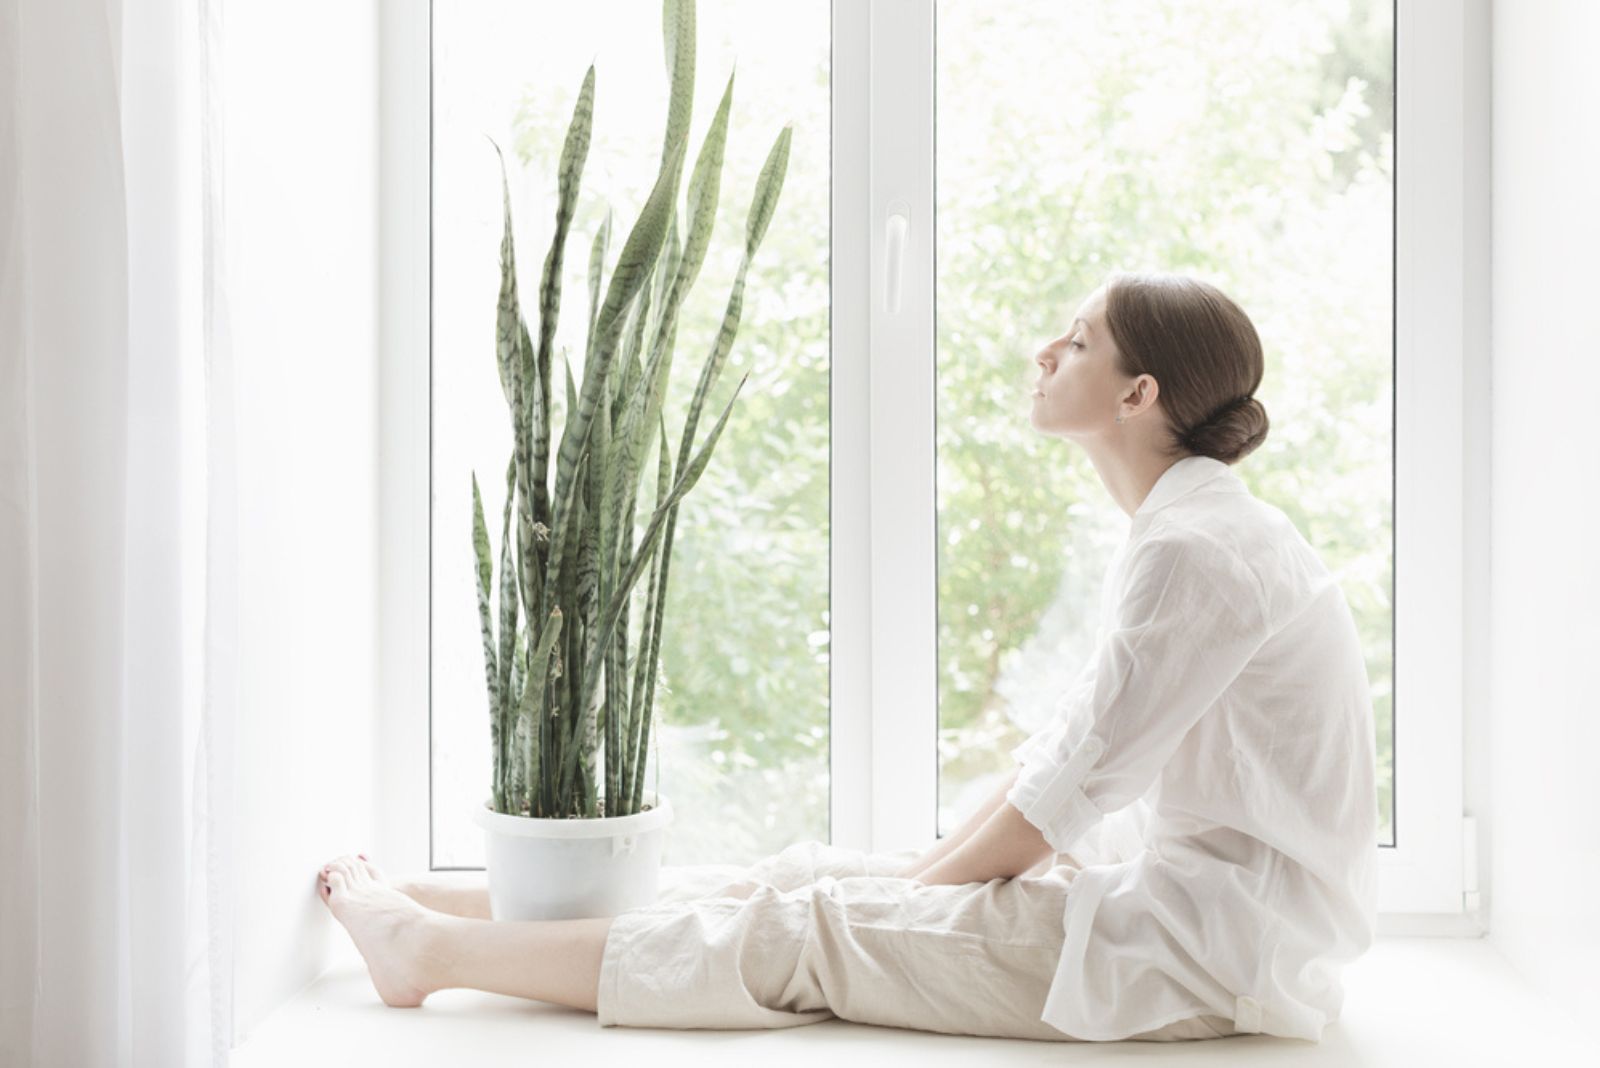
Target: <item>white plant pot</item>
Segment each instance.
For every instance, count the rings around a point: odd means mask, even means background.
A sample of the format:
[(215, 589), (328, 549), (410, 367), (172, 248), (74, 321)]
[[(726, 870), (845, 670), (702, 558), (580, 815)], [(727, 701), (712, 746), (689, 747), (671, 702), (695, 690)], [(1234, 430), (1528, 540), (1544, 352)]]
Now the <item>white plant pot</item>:
[(661, 860), (673, 815), (669, 801), (646, 790), (643, 811), (625, 816), (594, 818), (536, 818), (496, 813), (488, 800), (474, 812), (474, 821), (485, 829), (488, 884), (491, 914), (495, 920), (535, 920), (614, 916), (623, 911), (656, 902)]

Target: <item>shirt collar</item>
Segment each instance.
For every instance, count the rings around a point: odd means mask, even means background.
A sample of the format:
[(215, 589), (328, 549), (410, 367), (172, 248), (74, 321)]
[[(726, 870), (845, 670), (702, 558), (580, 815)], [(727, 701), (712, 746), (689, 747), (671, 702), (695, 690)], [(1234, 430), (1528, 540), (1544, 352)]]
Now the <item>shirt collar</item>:
[(1181, 458), (1168, 467), (1159, 477), (1133, 515), (1133, 520), (1137, 520), (1169, 504), (1202, 485), (1224, 475), (1232, 475), (1229, 464), (1211, 457), (1200, 455), (1190, 455)]

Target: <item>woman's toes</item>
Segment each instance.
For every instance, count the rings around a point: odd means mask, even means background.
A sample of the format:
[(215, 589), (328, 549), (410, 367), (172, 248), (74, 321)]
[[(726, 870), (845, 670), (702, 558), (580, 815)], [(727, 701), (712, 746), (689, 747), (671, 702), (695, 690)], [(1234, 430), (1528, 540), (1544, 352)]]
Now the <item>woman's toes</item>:
[(358, 863), (370, 878), (382, 882), (387, 882), (385, 875), (379, 867), (363, 855), (358, 855)]

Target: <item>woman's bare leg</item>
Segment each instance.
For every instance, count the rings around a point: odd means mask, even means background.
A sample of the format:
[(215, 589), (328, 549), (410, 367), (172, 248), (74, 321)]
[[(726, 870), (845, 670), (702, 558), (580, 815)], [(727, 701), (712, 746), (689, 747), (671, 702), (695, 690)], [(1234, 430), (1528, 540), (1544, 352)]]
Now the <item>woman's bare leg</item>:
[(464, 918), (490, 920), (492, 916), (484, 872), (435, 872), (425, 876), (392, 880), (393, 887), (430, 910)]
[(503, 922), (448, 915), (428, 909), (387, 882), (377, 868), (360, 857), (345, 856), (326, 864), (319, 876), (320, 894), (337, 919), (345, 926), (365, 960), (380, 998), (391, 1006), (415, 1007), (436, 990), (463, 987), (555, 1003), (592, 1012), (596, 1010), (600, 964), (612, 920), (608, 917), (547, 921)]
[(963, 825), (950, 835), (940, 839), (912, 863), (897, 873), (900, 878), (918, 878), (966, 842), (1005, 801), (1006, 796), (1020, 773), (1020, 766), (1011, 771), (977, 810), (968, 819)]
[(606, 940), (613, 920), (609, 917), (542, 921), (492, 921), (445, 916), (439, 935), (438, 965), (431, 977), (437, 988), (469, 988), (563, 1005), (593, 1013), (597, 1010), (599, 974)]

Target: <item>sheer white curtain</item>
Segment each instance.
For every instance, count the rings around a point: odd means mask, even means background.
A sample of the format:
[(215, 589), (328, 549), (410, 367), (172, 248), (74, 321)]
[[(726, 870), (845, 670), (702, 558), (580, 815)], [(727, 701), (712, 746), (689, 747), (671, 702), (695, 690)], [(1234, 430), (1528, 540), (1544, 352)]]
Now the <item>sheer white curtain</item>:
[(0, 0), (0, 1063), (7, 1065), (225, 1065), (232, 1032), (231, 793), (235, 652), (232, 370), (220, 269), (222, 240), (216, 71), (220, 0)]

